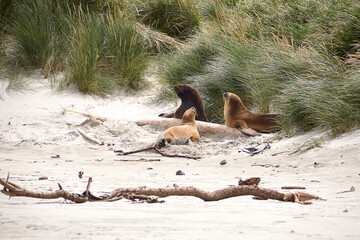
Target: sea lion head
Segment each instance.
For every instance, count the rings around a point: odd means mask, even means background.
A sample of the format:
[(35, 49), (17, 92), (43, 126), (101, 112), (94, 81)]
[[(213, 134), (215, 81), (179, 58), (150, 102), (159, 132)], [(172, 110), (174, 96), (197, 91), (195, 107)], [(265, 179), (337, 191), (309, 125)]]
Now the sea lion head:
[(224, 104), (224, 117), (225, 121), (228, 126), (232, 126), (233, 125), (233, 121), (237, 119), (239, 114), (245, 111), (246, 112), (247, 110), (245, 106), (243, 104), (241, 100), (236, 94), (227, 92), (223, 94)]
[(188, 109), (187, 109), (184, 114), (182, 120), (182, 124), (186, 124), (190, 123), (194, 124), (195, 123), (196, 109), (197, 108), (192, 107)]
[(241, 100), (237, 95), (233, 93), (226, 92), (223, 94), (223, 98), (225, 103), (225, 107), (227, 106), (233, 108), (240, 108), (244, 106)]
[(197, 91), (192, 87), (188, 85), (184, 84), (179, 84), (174, 87), (174, 90), (178, 96), (181, 100), (185, 100), (188, 97), (193, 95), (191, 94), (195, 94), (198, 95)]

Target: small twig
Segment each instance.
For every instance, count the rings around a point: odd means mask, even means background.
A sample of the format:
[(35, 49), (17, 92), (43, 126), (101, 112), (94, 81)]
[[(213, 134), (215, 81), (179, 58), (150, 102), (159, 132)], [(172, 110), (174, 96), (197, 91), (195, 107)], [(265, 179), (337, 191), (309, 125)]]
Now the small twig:
[(50, 110), (50, 108), (39, 106), (27, 104), (23, 104), (26, 106), (27, 106), (39, 109), (44, 110)]
[(271, 156), (275, 156), (286, 153), (290, 152), (292, 151), (281, 151), (283, 152), (279, 152), (277, 153), (271, 154)]
[(88, 197), (89, 195), (90, 186), (92, 181), (92, 177), (89, 177), (87, 186), (85, 194), (85, 197)]
[(136, 160), (132, 159), (118, 159), (120, 160), (114, 159), (114, 161), (132, 162), (153, 162), (162, 161), (159, 159), (147, 159), (141, 158)]
[(122, 150), (115, 150), (114, 152), (119, 154), (120, 155), (127, 155), (141, 152), (145, 151), (154, 150), (155, 148), (154, 146), (150, 146), (145, 148), (137, 150), (136, 150), (125, 152)]
[(282, 187), (281, 188), (281, 189), (285, 189), (289, 190), (296, 189), (307, 189), (305, 187), (297, 186), (284, 186)]
[(169, 154), (162, 152), (156, 148), (153, 149), (162, 156), (167, 157), (178, 158), (176, 157), (181, 158), (186, 158), (196, 160), (200, 159), (202, 157), (194, 157), (186, 155), (170, 154)]
[(275, 166), (271, 164), (255, 164), (257, 163), (250, 165), (252, 166), (258, 166), (267, 168), (271, 167), (275, 167), (276, 168), (280, 167), (280, 165), (275, 165)]
[(338, 192), (335, 194), (339, 194), (353, 192), (355, 191), (355, 187), (352, 186), (350, 189), (350, 190)]
[(106, 120), (110, 120), (108, 118), (100, 116), (93, 115), (91, 114), (85, 113), (72, 109), (65, 109), (66, 112), (72, 112), (80, 115), (86, 117), (93, 119), (99, 120), (103, 122), (108, 121)]
[(150, 147), (142, 148), (142, 149), (125, 152), (122, 150), (115, 150), (114, 152), (119, 154), (120, 155), (127, 155), (136, 153), (145, 151), (154, 150), (154, 151), (162, 156), (166, 157), (179, 158), (185, 158), (197, 160), (201, 158), (202, 157), (194, 157), (186, 155), (170, 154), (165, 153), (160, 151), (156, 146), (148, 146)]
[(78, 128), (77, 127), (78, 132), (84, 137), (88, 140), (95, 143), (99, 145), (104, 145), (104, 142), (90, 136), (84, 131), (82, 129)]

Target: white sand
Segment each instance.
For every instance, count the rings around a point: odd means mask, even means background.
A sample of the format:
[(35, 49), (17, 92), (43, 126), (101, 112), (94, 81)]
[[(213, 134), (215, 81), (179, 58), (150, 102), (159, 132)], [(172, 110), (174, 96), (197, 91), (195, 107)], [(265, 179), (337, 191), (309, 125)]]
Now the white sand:
[[(360, 129), (332, 139), (321, 132), (312, 132), (290, 138), (279, 140), (272, 134), (254, 138), (227, 136), (203, 136), (199, 144), (171, 146), (165, 150), (171, 153), (191, 154), (203, 157), (199, 161), (177, 158), (165, 158), (153, 153), (141, 153), (129, 156), (116, 156), (113, 149), (133, 150), (155, 142), (164, 129), (149, 126), (140, 127), (131, 121), (154, 117), (173, 106), (156, 106), (151, 104), (153, 93), (149, 90), (134, 95), (129, 93), (106, 99), (87, 96), (71, 91), (57, 93), (52, 91), (47, 80), (30, 78), (32, 91), (20, 93), (4, 92), (5, 81), (1, 90), (0, 111), (0, 177), (5, 178), (10, 171), (10, 181), (30, 190), (44, 191), (57, 190), (57, 182), (70, 192), (82, 193), (86, 187), (88, 177), (93, 177), (91, 192), (96, 195), (107, 193), (119, 187), (163, 187), (175, 184), (182, 186), (195, 186), (210, 191), (237, 184), (238, 179), (257, 176), (262, 178), (260, 186), (281, 191), (282, 186), (306, 186), (305, 192), (316, 194), (328, 201), (313, 200), (313, 205), (302, 205), (271, 200), (263, 201), (253, 200), (251, 196), (238, 197), (215, 202), (206, 202), (193, 197), (168, 197), (163, 204), (135, 204), (127, 200), (112, 202), (89, 202), (82, 204), (66, 204), (63, 199), (46, 200), (17, 197), (10, 198), (0, 193), (0, 239), (206, 239), (360, 239)], [(110, 120), (103, 123), (94, 121), (84, 122), (88, 119), (74, 113), (63, 114), (64, 110), (70, 108), (117, 120)], [(271, 141), (271, 149), (259, 155), (252, 156), (238, 151), (245, 147), (255, 146), (266, 141)], [(322, 137), (326, 140), (323, 145), (301, 153), (289, 155), (305, 142)], [(106, 143), (103, 147), (87, 141), (76, 131), (79, 126), (90, 135)], [(130, 162), (116, 161), (122, 159), (141, 159), (162, 159), (158, 162)], [(354, 185), (356, 192), (342, 193), (338, 192), (349, 190)], [(184, 176), (174, 175), (178, 169), (184, 172)], [(84, 171), (83, 179), (78, 178), (78, 171)], [(221, 160), (227, 160), (227, 165), (219, 165)], [(47, 181), (38, 179), (47, 176)], [(58, 154), (61, 158), (50, 158)]]

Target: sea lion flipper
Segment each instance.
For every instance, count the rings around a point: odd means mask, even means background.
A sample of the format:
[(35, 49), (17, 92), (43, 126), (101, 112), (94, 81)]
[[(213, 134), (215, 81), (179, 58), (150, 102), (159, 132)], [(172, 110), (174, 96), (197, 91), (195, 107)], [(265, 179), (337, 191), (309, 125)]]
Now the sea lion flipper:
[(159, 117), (168, 118), (174, 118), (175, 114), (175, 111), (173, 111), (166, 113), (162, 113), (158, 115)]
[(240, 131), (246, 135), (251, 136), (261, 136), (262, 134), (258, 132), (253, 129), (246, 127), (242, 126), (241, 128), (240, 126)]
[(262, 134), (253, 129), (248, 127), (246, 124), (247, 123), (240, 124), (242, 123), (236, 123), (235, 126), (237, 128), (243, 133), (248, 136), (261, 136)]

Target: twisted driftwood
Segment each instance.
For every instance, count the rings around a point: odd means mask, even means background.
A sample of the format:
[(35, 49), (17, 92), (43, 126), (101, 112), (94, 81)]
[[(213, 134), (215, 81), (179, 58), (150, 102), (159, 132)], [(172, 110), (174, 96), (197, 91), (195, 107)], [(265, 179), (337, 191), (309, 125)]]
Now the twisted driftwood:
[(211, 192), (205, 191), (195, 187), (176, 187), (154, 188), (141, 187), (139, 188), (119, 188), (113, 191), (107, 197), (96, 197), (89, 192), (92, 179), (90, 178), (85, 192), (81, 195), (68, 192), (62, 189), (61, 185), (59, 184), (60, 189), (52, 192), (39, 192), (26, 190), (14, 184), (0, 178), (0, 184), (4, 186), (4, 188), (1, 192), (9, 196), (20, 196), (45, 199), (50, 199), (63, 198), (78, 203), (83, 203), (89, 201), (112, 201), (124, 197), (133, 200), (145, 200), (148, 202), (157, 202), (157, 198), (152, 197), (153, 195), (158, 197), (179, 196), (193, 196), (201, 199), (205, 201), (218, 201), (227, 198), (248, 195), (252, 195), (264, 199), (272, 199), (281, 201), (305, 203), (311, 199), (322, 199), (315, 195), (300, 192), (290, 193), (281, 193), (277, 191), (259, 187), (256, 185), (248, 185), (232, 186)]
[(192, 186), (186, 187), (176, 187), (154, 188), (148, 188), (144, 187), (136, 188), (119, 188), (110, 193), (109, 199), (118, 195), (125, 192), (128, 193), (134, 193), (144, 195), (154, 195), (159, 197), (178, 196), (191, 196), (199, 198), (205, 201), (217, 201), (222, 200), (228, 198), (247, 195), (251, 195), (266, 199), (272, 199), (282, 201), (293, 201), (292, 193), (281, 193), (274, 190), (266, 189), (256, 186), (251, 186), (246, 185), (242, 186), (232, 186), (211, 192), (205, 191), (201, 189)]
[[(19, 196), (35, 198), (46, 199), (51, 199), (62, 198), (78, 203), (83, 203), (88, 201), (88, 197), (87, 194), (83, 195), (76, 194), (72, 193), (70, 193), (62, 189), (61, 185), (59, 185), (60, 190), (58, 190), (50, 192), (44, 192), (30, 191), (22, 188), (14, 184), (4, 180), (0, 178), (0, 184), (4, 186), (4, 189), (0, 191), (5, 195), (12, 196)], [(89, 183), (87, 188), (87, 192), (88, 194), (88, 189), (90, 186), (91, 179), (89, 179)]]

